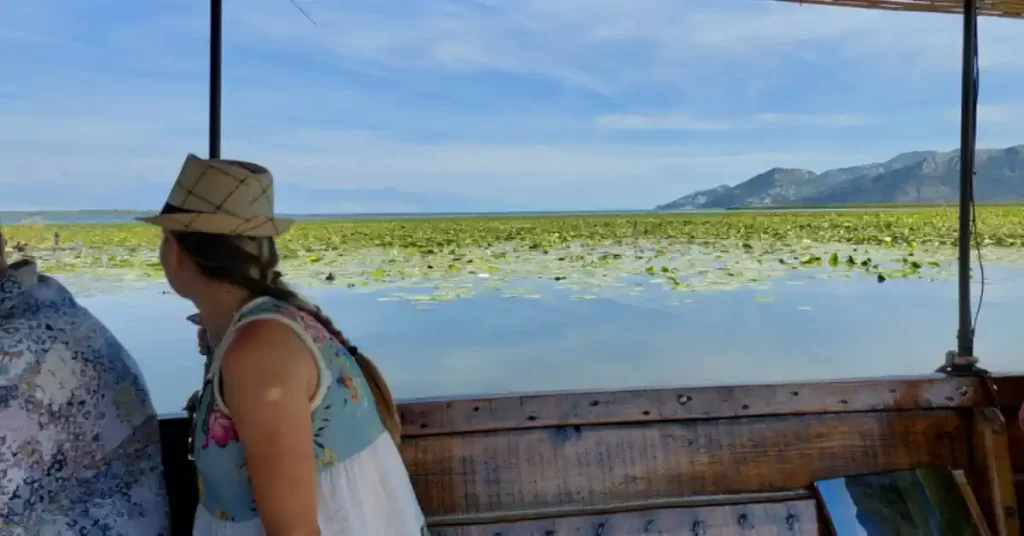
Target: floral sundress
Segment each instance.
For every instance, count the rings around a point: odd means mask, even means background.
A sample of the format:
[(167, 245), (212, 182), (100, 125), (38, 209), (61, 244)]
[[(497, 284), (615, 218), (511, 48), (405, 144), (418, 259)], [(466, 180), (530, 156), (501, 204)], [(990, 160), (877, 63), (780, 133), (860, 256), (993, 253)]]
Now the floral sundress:
[(319, 366), (319, 385), (311, 406), (314, 434), (310, 439), (318, 467), (318, 514), (321, 533), (325, 536), (419, 536), (427, 533), (424, 518), (399, 451), (381, 422), (369, 387), (356, 361), (328, 331), (310, 315), (285, 303), (269, 298), (258, 298), (241, 309), (213, 355), (195, 415), (193, 451), (199, 477), (199, 502), (194, 525), (194, 535), (243, 536), (263, 535), (264, 531), (254, 499), (244, 453), (227, 408), (218, 389), (223, 355), (239, 327), (254, 320), (272, 319), (291, 327), (306, 344)]

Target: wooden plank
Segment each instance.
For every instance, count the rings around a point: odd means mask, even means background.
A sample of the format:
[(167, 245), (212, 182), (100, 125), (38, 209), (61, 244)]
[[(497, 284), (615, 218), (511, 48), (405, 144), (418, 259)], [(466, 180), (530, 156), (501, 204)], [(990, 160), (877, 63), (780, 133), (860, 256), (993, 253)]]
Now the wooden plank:
[(1013, 408), (1015, 412), (1019, 409), (1024, 401), (1024, 375), (1018, 374), (1013, 375), (998, 375), (991, 378), (993, 386), (995, 387), (998, 399), (998, 403), (993, 402), (985, 405), (992, 405), (1007, 408)]
[(967, 408), (988, 404), (988, 390), (978, 378), (933, 376), (926, 377), (788, 384), (592, 392), (575, 392), (467, 399), (406, 402), (400, 405), (404, 437), (441, 434), (582, 425), (653, 422), (789, 414), (839, 413), (934, 408)]
[(811, 489), (796, 489), (783, 491), (717, 495), (693, 495), (682, 497), (676, 497), (580, 506), (576, 505), (565, 505), (548, 508), (442, 516), (430, 516), (426, 519), (431, 526), (478, 525), (490, 525), (502, 523), (568, 517), (588, 517), (637, 511), (724, 506), (759, 503), (775, 503), (816, 498)]
[(964, 471), (960, 470), (956, 470), (952, 472), (957, 485), (960, 487), (966, 501), (972, 517), (978, 526), (980, 536), (992, 536), (988, 521), (978, 502), (977, 497)]
[(1018, 423), (1019, 407), (1004, 407), (1002, 413), (1006, 423), (1007, 435), (1011, 461), (1011, 466), (1014, 472), (1020, 474), (1024, 474), (1024, 432)]
[(527, 536), (614, 535), (692, 535), (741, 534), (755, 536), (791, 535), (796, 536), (817, 536), (824, 533), (825, 526), (819, 527), (816, 504), (813, 499), (775, 503), (761, 503), (690, 508), (673, 508), (590, 516), (575, 516), (509, 523), (431, 528), (433, 536)]
[(1020, 528), (1017, 510), (1017, 502), (1009, 451), (1006, 422), (997, 408), (975, 408), (973, 424), (973, 442), (974, 474), (976, 485), (972, 486), (993, 532), (1000, 536), (1020, 536)]
[(969, 412), (922, 410), (905, 412), (802, 415), (701, 421), (565, 427), (412, 438), (402, 444), (402, 452), (422, 507), (428, 517), (496, 513), (558, 507), (603, 505), (673, 497), (789, 490), (808, 487), (816, 480), (863, 473), (923, 467), (970, 468), (968, 441), (970, 427)]

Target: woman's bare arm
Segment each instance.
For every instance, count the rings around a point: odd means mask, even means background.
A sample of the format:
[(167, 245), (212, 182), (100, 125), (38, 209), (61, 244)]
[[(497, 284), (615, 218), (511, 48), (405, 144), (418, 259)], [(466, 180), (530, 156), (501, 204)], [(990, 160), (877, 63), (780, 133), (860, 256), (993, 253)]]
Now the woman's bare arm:
[(245, 451), (257, 508), (268, 536), (318, 536), (315, 458), (313, 452), (310, 401), (316, 388), (318, 370), (308, 348), (289, 327), (272, 320), (257, 320), (240, 328), (224, 357), (222, 366), (223, 396)]

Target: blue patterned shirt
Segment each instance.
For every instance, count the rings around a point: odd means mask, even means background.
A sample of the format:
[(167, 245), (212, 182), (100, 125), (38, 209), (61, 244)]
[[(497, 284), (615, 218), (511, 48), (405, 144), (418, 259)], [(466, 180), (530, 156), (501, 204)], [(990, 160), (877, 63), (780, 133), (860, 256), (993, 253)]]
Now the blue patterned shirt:
[(0, 423), (0, 534), (14, 536), (31, 535), (60, 536), (162, 536), (167, 534), (167, 499), (163, 476), (157, 417), (138, 366), (116, 338), (56, 280), (39, 274), (32, 263), (10, 270), (0, 281)]

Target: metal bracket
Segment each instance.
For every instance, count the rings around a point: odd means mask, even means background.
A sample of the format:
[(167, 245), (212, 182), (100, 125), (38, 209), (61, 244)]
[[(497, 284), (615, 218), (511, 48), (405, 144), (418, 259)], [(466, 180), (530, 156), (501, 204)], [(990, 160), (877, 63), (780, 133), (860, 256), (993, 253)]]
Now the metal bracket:
[(951, 350), (946, 352), (945, 357), (945, 363), (941, 366), (937, 368), (935, 372), (945, 374), (951, 376), (970, 376), (985, 375), (989, 372), (977, 366), (979, 362), (979, 358), (975, 356), (960, 356), (956, 350)]

